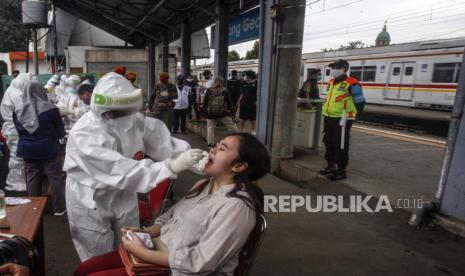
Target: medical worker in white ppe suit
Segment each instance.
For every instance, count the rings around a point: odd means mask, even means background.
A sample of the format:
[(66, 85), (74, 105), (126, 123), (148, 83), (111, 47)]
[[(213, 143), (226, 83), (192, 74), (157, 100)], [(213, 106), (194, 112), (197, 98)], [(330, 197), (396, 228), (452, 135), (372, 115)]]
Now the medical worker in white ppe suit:
[(19, 109), (22, 109), (22, 95), (25, 88), (31, 79), (31, 75), (24, 73), (20, 73), (11, 83), (5, 92), (1, 103), (0, 110), (4, 123), (2, 127), (2, 132), (10, 152), (10, 157), (8, 166), (9, 168), (9, 172), (6, 181), (6, 185), (5, 189), (11, 191), (26, 191), (26, 187), (24, 171), (24, 160), (16, 156), (17, 148), (19, 137), (13, 121), (13, 112), (19, 113)]
[[(204, 157), (201, 150), (191, 149), (187, 142), (172, 137), (164, 123), (156, 119), (148, 117), (138, 112), (142, 106), (142, 97), (141, 90), (136, 88), (123, 76), (113, 72), (107, 74), (100, 79), (95, 87), (91, 102), (91, 110), (82, 116), (72, 129), (68, 138), (64, 168), (67, 174), (66, 193), (67, 209), (73, 242), (82, 261), (115, 250), (121, 239), (120, 229), (124, 226), (132, 226), (139, 227), (139, 219), (137, 193), (147, 193), (159, 183), (168, 178), (176, 178), (177, 174), (194, 166)], [(148, 156), (152, 159), (144, 159), (144, 155)]]

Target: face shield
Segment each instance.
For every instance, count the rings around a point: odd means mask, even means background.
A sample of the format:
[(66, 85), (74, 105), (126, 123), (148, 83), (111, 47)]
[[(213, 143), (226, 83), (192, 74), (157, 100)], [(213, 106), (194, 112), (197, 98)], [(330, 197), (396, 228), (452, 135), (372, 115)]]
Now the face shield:
[[(142, 93), (140, 89), (135, 89), (131, 82), (124, 77), (116, 73), (112, 72), (102, 77), (95, 86), (91, 101), (91, 109), (99, 116), (106, 119), (114, 119), (128, 116), (137, 113), (142, 107)], [(107, 113), (105, 116), (101, 116), (105, 113)]]

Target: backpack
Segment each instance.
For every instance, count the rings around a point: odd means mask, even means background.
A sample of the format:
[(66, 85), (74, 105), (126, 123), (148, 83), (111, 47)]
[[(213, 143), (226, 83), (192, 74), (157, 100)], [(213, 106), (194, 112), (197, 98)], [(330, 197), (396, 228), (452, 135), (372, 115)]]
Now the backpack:
[(209, 116), (222, 116), (226, 113), (225, 104), (225, 98), (224, 93), (217, 95), (216, 95), (210, 91), (209, 94), (207, 110)]

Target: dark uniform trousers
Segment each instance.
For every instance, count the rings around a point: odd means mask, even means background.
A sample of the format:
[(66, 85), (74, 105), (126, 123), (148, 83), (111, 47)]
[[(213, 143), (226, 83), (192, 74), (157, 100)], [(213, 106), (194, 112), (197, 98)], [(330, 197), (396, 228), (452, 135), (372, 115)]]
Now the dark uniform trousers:
[(345, 128), (345, 140), (343, 151), (341, 148), (341, 139), (342, 127), (339, 125), (341, 118), (324, 116), (324, 134), (323, 141), (326, 147), (325, 158), (329, 166), (337, 165), (339, 170), (345, 170), (348, 164), (349, 158), (349, 147), (350, 131), (354, 120), (347, 120)]

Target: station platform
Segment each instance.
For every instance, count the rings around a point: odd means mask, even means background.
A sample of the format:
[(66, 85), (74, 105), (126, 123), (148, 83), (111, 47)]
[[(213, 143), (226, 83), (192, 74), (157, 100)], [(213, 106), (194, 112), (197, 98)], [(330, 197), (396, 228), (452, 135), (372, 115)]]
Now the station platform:
[[(318, 171), (326, 166), (324, 158), (324, 146), (320, 147), (318, 151), (302, 148), (296, 148), (294, 158), (282, 162), (278, 175), (303, 187), (317, 183), (325, 183), (329, 185), (346, 185), (361, 193), (378, 197), (385, 194), (395, 207), (399, 201), (412, 203), (407, 207), (415, 207), (413, 202), (422, 202), (433, 201), (437, 188), (443, 157), (445, 144), (443, 140), (427, 136), (419, 136), (376, 128), (371, 128), (355, 124), (351, 132), (350, 148), (348, 172), (348, 178), (334, 182), (318, 177)], [(202, 137), (206, 137), (206, 131), (203, 123), (190, 124), (191, 130)], [(223, 129), (218, 128), (218, 139), (227, 134)]]
[[(391, 213), (310, 213), (300, 208), (294, 213), (266, 213), (268, 229), (250, 275), (259, 276), (290, 275), (294, 276), (319, 275), (351, 276), (378, 275), (398, 275), (402, 276), (421, 275), (465, 275), (465, 267), (462, 262), (465, 257), (465, 240), (452, 234), (433, 224), (419, 227), (409, 227), (407, 223), (410, 213), (399, 207)], [(371, 158), (370, 151), (374, 152), (381, 164), (396, 162), (400, 157), (411, 156), (410, 165), (402, 164), (405, 173), (421, 166), (415, 164), (430, 165), (431, 173), (420, 179), (428, 184), (423, 189), (418, 183), (405, 192), (414, 196), (421, 195), (433, 197), (435, 189), (434, 181), (426, 181), (439, 171), (432, 170), (440, 163), (441, 148), (430, 150), (428, 145), (411, 145), (406, 142), (388, 141), (386, 137), (375, 138), (365, 133), (353, 131), (351, 168), (348, 179), (342, 182), (329, 182), (317, 177), (310, 181), (289, 181), (269, 174), (258, 183), (267, 195), (340, 195), (347, 196), (365, 194), (358, 190), (393, 185), (388, 193), (394, 195), (397, 190), (412, 185), (408, 183), (401, 185), (400, 180), (404, 180), (398, 172), (399, 168), (393, 165), (383, 173), (399, 181), (384, 182), (373, 177), (375, 185), (370, 185), (366, 182), (356, 189), (356, 179), (360, 179), (379, 172), (375, 167), (375, 155)], [(55, 217), (48, 214), (44, 217), (46, 260), (46, 275), (72, 275), (79, 262), (70, 237), (67, 217)], [(175, 182), (173, 188), (175, 200), (183, 197), (202, 176), (189, 172), (183, 172)], [(311, 155), (307, 150), (297, 149), (295, 162), (306, 166), (310, 163), (323, 161), (320, 154)], [(206, 149), (206, 142), (198, 135), (191, 133), (187, 135), (176, 135), (177, 138), (188, 141), (192, 147)], [(397, 150), (391, 149), (390, 157), (383, 157), (384, 148), (388, 147), (388, 143), (396, 143)], [(415, 152), (423, 152), (422, 158), (434, 159), (426, 164), (420, 156), (414, 157)], [(1, 168), (6, 168), (7, 158), (1, 158), (0, 163)], [(321, 163), (305, 169), (309, 171), (319, 169)], [(220, 129), (219, 138), (227, 134)], [(372, 148), (368, 150), (362, 146), (369, 144)], [(367, 171), (360, 171), (363, 164)], [(418, 177), (411, 175), (411, 181)], [(374, 148), (380, 148), (375, 153)]]
[[(427, 144), (428, 138), (424, 141), (407, 140), (404, 136), (398, 137), (390, 133), (396, 133), (388, 130), (389, 136), (383, 132), (370, 132), (370, 128), (359, 127), (355, 124), (351, 132), (348, 172), (348, 178), (335, 182), (327, 181), (327, 185), (337, 185), (344, 184), (362, 193), (375, 196), (387, 195), (391, 203), (395, 205), (402, 200), (413, 202), (419, 199), (424, 202), (433, 200), (437, 189), (444, 152), (444, 144), (440, 143)], [(281, 168), (281, 176), (292, 181), (306, 185), (318, 178), (318, 171), (326, 166), (324, 158), (324, 146), (317, 151), (300, 148), (296, 148), (294, 158), (283, 162)]]
[[(331, 275), (340, 276), (397, 275), (401, 276), (422, 275), (465, 275), (465, 266), (463, 266), (465, 239), (451, 234), (435, 224), (424, 225), (420, 227), (410, 227), (407, 223), (411, 213), (405, 208), (395, 208), (392, 213), (383, 212), (379, 213), (310, 213), (299, 207), (295, 213), (267, 213), (268, 230), (250, 275), (258, 276), (283, 275)], [(332, 182), (316, 177), (308, 181), (285, 180), (270, 174), (258, 182), (266, 195), (300, 195), (313, 197), (319, 195), (341, 195), (345, 197), (367, 194), (355, 189), (356, 180), (364, 177), (355, 166), (345, 182)], [(435, 168), (440, 162), (441, 148), (429, 150), (427, 145), (415, 145), (394, 141), (384, 141), (384, 137), (376, 138), (353, 131), (353, 152), (366, 143), (362, 140), (376, 139), (370, 143), (372, 147), (382, 143), (400, 143), (397, 147), (402, 154), (392, 160), (409, 155), (416, 151), (422, 151), (433, 159), (428, 165)], [(319, 159), (320, 154), (310, 155), (309, 151), (297, 149), (295, 164), (299, 163), (303, 170), (314, 171), (320, 168), (319, 164), (308, 166)], [(418, 183), (405, 192), (412, 196), (423, 195), (425, 199), (433, 197), (435, 189), (434, 180), (429, 180), (423, 189)], [(205, 148), (206, 142), (198, 135), (179, 135), (179, 139), (186, 139), (193, 147)], [(184, 181), (175, 187), (175, 194), (180, 195), (189, 190)], [(402, 197), (402, 185), (391, 187), (390, 195)], [(353, 157), (352, 162), (366, 158), (364, 165), (374, 161), (372, 157), (367, 158), (370, 152), (366, 149), (364, 155), (358, 158)], [(422, 161), (420, 157), (411, 159), (412, 165), (404, 169), (408, 172), (410, 167), (418, 167), (412, 163)], [(420, 180), (425, 181), (437, 171), (432, 170), (431, 174), (423, 176)], [(384, 184), (378, 180), (372, 189), (376, 190)], [(387, 175), (397, 170), (392, 165), (389, 171), (383, 172)], [(199, 177), (188, 172), (191, 181)], [(378, 173), (375, 168), (370, 168), (370, 174)], [(219, 138), (227, 133), (219, 129)], [(368, 186), (368, 182), (360, 184), (359, 190), (364, 185)], [(397, 175), (398, 182), (403, 181), (402, 177)], [(203, 127), (197, 125), (193, 129), (198, 130)], [(426, 193), (427, 188), (432, 192)]]

